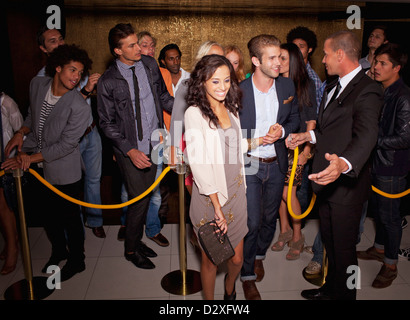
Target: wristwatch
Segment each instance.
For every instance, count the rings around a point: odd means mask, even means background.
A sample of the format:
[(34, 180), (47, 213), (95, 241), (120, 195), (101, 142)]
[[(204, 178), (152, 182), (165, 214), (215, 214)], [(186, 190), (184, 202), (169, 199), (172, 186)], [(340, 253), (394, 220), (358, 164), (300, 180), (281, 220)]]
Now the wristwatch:
[(83, 95), (87, 96), (87, 97), (91, 95), (92, 92), (88, 92), (85, 88), (84, 86), (80, 91)]

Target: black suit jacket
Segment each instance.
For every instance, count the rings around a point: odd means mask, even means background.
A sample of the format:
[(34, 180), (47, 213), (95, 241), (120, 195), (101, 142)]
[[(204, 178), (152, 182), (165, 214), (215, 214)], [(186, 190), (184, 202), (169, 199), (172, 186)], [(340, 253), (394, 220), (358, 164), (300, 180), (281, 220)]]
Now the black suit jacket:
[[(275, 81), (276, 91), (279, 103), (277, 118), (277, 123), (281, 125), (284, 128), (285, 132), (284, 138), (277, 140), (274, 144), (278, 159), (280, 170), (284, 173), (286, 173), (288, 169), (288, 159), (287, 150), (285, 144), (285, 138), (290, 134), (298, 131), (300, 121), (296, 95), (294, 85), (291, 79), (279, 76)], [(252, 82), (252, 78), (251, 77), (239, 83), (243, 93), (242, 102), (242, 108), (239, 113), (240, 117), (241, 126), (243, 130), (247, 130), (243, 137), (250, 138), (254, 138), (252, 130), (256, 128), (256, 116), (255, 101)]]
[(352, 165), (352, 170), (347, 174), (343, 174), (334, 182), (324, 187), (312, 182), (313, 191), (321, 196), (325, 196), (328, 201), (341, 204), (357, 204), (364, 203), (371, 192), (370, 167), (370, 156), (377, 141), (379, 115), (383, 104), (383, 94), (379, 84), (368, 77), (363, 70), (354, 77), (337, 98), (324, 109), (327, 99), (327, 94), (336, 84), (338, 79), (329, 84), (324, 93), (319, 111), (317, 126), (315, 132), (317, 142), (312, 167), (312, 172), (317, 173), (325, 169), (330, 164), (325, 158), (325, 153), (335, 154), (340, 157), (346, 158)]

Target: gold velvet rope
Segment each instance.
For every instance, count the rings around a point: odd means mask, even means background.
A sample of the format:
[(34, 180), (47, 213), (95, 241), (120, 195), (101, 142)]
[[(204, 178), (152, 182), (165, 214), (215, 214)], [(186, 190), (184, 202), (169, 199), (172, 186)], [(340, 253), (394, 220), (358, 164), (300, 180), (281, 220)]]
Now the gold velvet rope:
[(288, 186), (287, 201), (287, 207), (290, 215), (295, 219), (302, 219), (308, 215), (311, 211), (312, 210), (315, 203), (316, 197), (316, 196), (313, 192), (312, 197), (312, 198), (309, 206), (306, 211), (302, 214), (300, 215), (296, 215), (293, 211), (291, 204), (292, 191), (293, 183), (297, 166), (299, 152), (298, 151), (298, 147), (296, 147), (294, 151), (294, 158), (291, 173), (289, 182)]
[[(29, 172), (34, 176), (42, 183), (46, 186), (51, 190), (62, 197), (69, 201), (80, 205), (86, 207), (101, 209), (116, 209), (125, 207), (134, 203), (138, 201), (143, 198), (151, 192), (171, 169), (168, 165), (162, 172), (160, 176), (157, 179), (145, 192), (138, 196), (126, 202), (121, 204), (107, 205), (97, 204), (93, 204), (81, 201), (73, 198), (65, 194), (56, 188), (48, 182), (35, 171), (33, 169), (29, 169)], [(5, 173), (3, 169), (0, 173), (0, 177)]]
[[(291, 192), (297, 165), (299, 151), (298, 153), (298, 146), (294, 151), (294, 158), (291, 173), (290, 179), (288, 187), (287, 200), (287, 207), (290, 214), (293, 218), (298, 219), (302, 219), (308, 215), (312, 209), (314, 205), (316, 198), (316, 196), (313, 192), (312, 198), (310, 204), (308, 208), (304, 213), (300, 215), (296, 215), (293, 211), (291, 205)], [(410, 189), (407, 190), (398, 194), (390, 194), (382, 191), (372, 186), (372, 190), (377, 193), (385, 197), (390, 198), (398, 198), (403, 197), (409, 194), (410, 194)]]
[[(138, 201), (150, 193), (158, 184), (170, 170), (170, 168), (168, 165), (162, 172), (155, 182), (142, 194), (124, 203), (120, 204), (107, 205), (97, 204), (93, 204), (81, 201), (73, 198), (63, 193), (53, 186), (43, 178), (35, 171), (33, 169), (29, 169), (29, 172), (37, 178), (37, 179), (54, 192), (67, 200), (80, 205), (86, 207), (101, 209), (116, 209), (125, 207), (134, 203)], [(290, 179), (288, 187), (287, 202), (287, 207), (290, 214), (293, 218), (298, 219), (302, 219), (306, 217), (312, 210), (316, 200), (316, 196), (317, 195), (313, 194), (310, 204), (306, 211), (300, 215), (296, 215), (293, 211), (291, 204), (291, 193), (297, 165), (298, 157), (298, 147), (296, 147), (294, 151), (294, 159), (291, 172)], [(372, 190), (377, 193), (385, 197), (394, 199), (406, 196), (406, 195), (410, 194), (410, 189), (407, 190), (398, 194), (390, 194), (382, 191), (372, 186)], [(3, 169), (0, 173), (0, 177), (6, 173)]]

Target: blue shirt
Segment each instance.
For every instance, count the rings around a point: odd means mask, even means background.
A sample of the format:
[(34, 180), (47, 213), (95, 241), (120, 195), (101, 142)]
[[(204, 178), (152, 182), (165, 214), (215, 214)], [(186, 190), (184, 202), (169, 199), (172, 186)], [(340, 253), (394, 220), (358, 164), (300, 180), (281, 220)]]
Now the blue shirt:
[[(153, 141), (151, 138), (152, 133), (158, 128), (158, 117), (157, 117), (154, 99), (149, 83), (147, 75), (142, 61), (135, 62), (132, 66), (125, 64), (117, 59), (116, 61), (119, 71), (126, 81), (127, 81), (133, 106), (135, 106), (135, 97), (133, 77), (131, 67), (135, 65), (135, 73), (138, 79), (140, 107), (141, 111), (141, 121), (143, 132), (143, 138), (140, 142), (138, 139), (138, 149), (148, 155), (151, 151), (151, 147), (154, 147), (158, 142), (157, 140)], [(137, 125), (137, 121), (135, 121), (136, 131), (138, 131)], [(135, 108), (133, 108), (134, 116), (135, 118)]]
[[(269, 130), (270, 126), (277, 122), (277, 116), (279, 107), (279, 103), (276, 91), (275, 81), (270, 89), (265, 93), (257, 89), (253, 81), (253, 75), (252, 78), (252, 82), (255, 100), (256, 122), (256, 126), (254, 136), (255, 138), (265, 136)], [(273, 143), (265, 146), (261, 145), (248, 153), (256, 157), (265, 158), (276, 157), (276, 151)]]

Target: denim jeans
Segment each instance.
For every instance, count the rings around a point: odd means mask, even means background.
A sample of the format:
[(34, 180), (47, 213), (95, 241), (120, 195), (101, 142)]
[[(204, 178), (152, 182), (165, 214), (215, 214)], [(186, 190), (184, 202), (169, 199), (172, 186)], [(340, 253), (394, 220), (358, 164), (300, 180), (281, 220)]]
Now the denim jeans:
[[(90, 133), (83, 137), (80, 143), (80, 151), (85, 168), (84, 177), (84, 201), (88, 203), (97, 204), (101, 204), (100, 184), (101, 180), (102, 160), (102, 145), (100, 136), (97, 127), (95, 127)], [(86, 223), (88, 227), (99, 227), (103, 225), (103, 219), (102, 210), (94, 208), (82, 207), (83, 215), (85, 211), (86, 219)]]
[[(153, 189), (150, 200), (149, 207), (147, 214), (145, 232), (147, 237), (153, 237), (160, 233), (161, 229), (161, 224), (158, 213), (159, 209), (161, 205), (161, 196), (159, 184)], [(159, 177), (162, 172), (162, 163), (157, 165), (157, 170), (155, 180)]]
[[(388, 264), (396, 264), (398, 260), (398, 255), (402, 234), (400, 210), (401, 198), (394, 199), (382, 196), (377, 193), (373, 193), (372, 201), (375, 201), (375, 210), (374, 219), (376, 223), (376, 232), (374, 246), (379, 249), (384, 249), (385, 259), (384, 257), (384, 262)], [(385, 176), (373, 175), (372, 180), (373, 186), (380, 190), (390, 194), (396, 194), (405, 191), (407, 182), (406, 180), (406, 176)]]
[(255, 259), (264, 259), (267, 251), (274, 237), (278, 215), (278, 211), (284, 186), (285, 174), (279, 170), (279, 166), (277, 162), (267, 164), (252, 159), (250, 165), (258, 169), (254, 175), (246, 175), (247, 191), (248, 227), (249, 231), (244, 240), (244, 261), (241, 273), (241, 281), (257, 279), (254, 270), (254, 263)]
[[(159, 183), (153, 190), (151, 196), (145, 224), (145, 233), (147, 237), (153, 237), (160, 233), (161, 229), (161, 224), (158, 213), (159, 209), (161, 205), (161, 199), (162, 201), (159, 185)], [(158, 161), (157, 170), (155, 180), (159, 177), (162, 172), (163, 162), (163, 148), (162, 146), (158, 153), (159, 154)], [(122, 203), (129, 201), (128, 194), (125, 188), (124, 184), (122, 184), (121, 193), (121, 199)], [(121, 221), (121, 225), (125, 226), (126, 215), (127, 211), (127, 207), (123, 207), (122, 210)]]
[(313, 254), (313, 258), (310, 260), (318, 263), (321, 265), (323, 265), (323, 244), (322, 242), (320, 230), (319, 230), (315, 238), (312, 248)]

